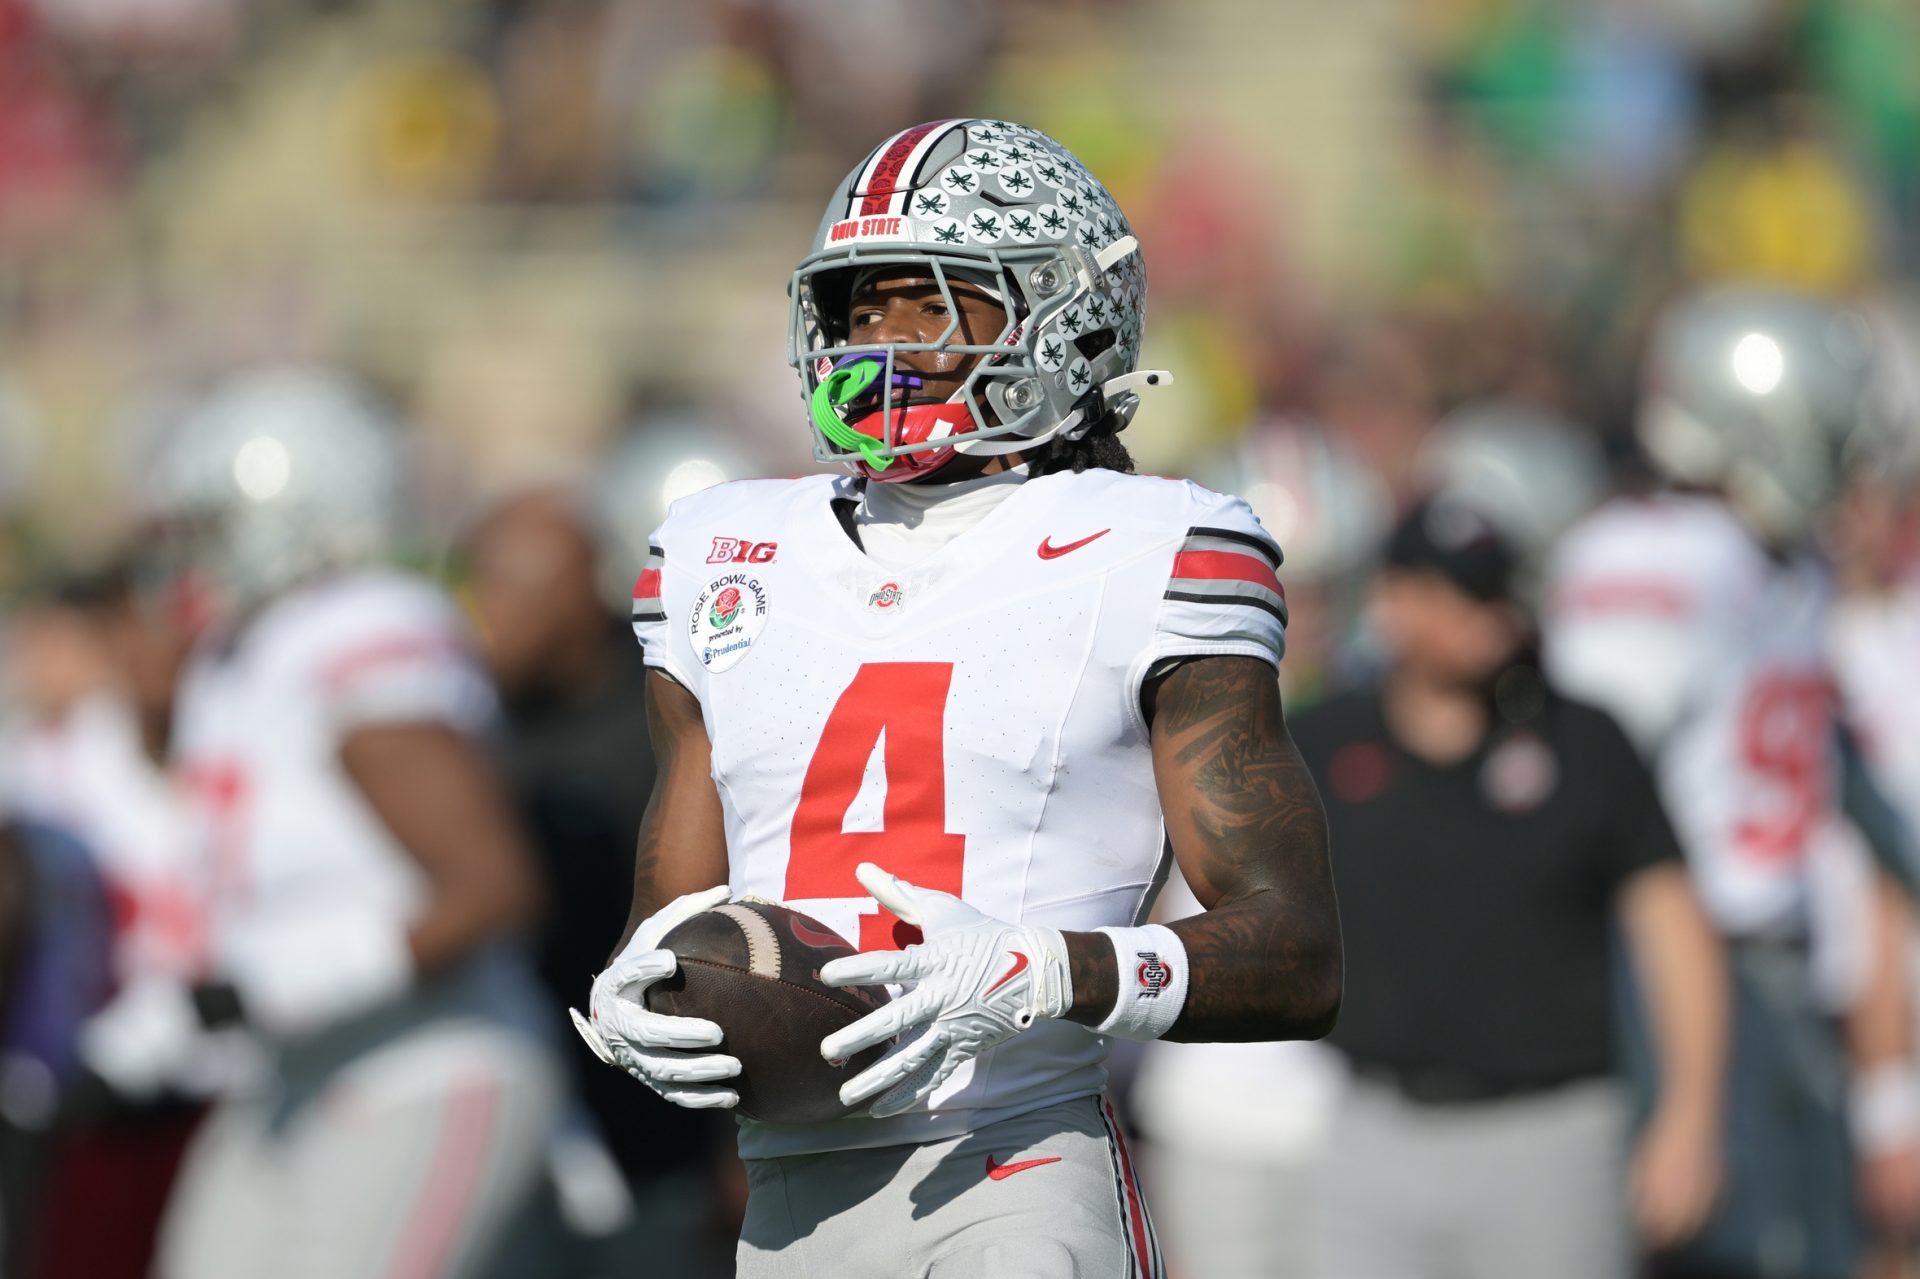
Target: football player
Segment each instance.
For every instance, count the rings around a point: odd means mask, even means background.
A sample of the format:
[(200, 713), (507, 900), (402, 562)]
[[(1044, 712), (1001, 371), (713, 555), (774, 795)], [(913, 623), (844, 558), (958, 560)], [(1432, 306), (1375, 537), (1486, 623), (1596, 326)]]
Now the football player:
[(388, 425), (344, 383), (324, 374), (283, 368), (244, 374), (214, 391), (168, 438), (148, 475), (160, 555), (179, 558), (175, 589), (209, 625), (190, 659), (178, 701), (171, 762), (187, 793), (207, 920), (200, 979), (186, 1012), (211, 1025), (241, 1023), (270, 1053), (271, 1077), (222, 1103), (195, 1140), (168, 1216), (157, 1274), (192, 1279), (279, 1274), (344, 1279), (375, 1274), (475, 1275), (541, 1177), (561, 1088), (537, 993), (512, 939), (536, 908), (537, 877), (477, 738), (493, 725), (494, 699), (448, 599), (425, 580), (372, 565), (386, 547), (402, 475)]
[[(904, 994), (819, 1045), (829, 1060), (894, 1040), (892, 1051), (841, 1089), (858, 1116), (807, 1128), (740, 1120), (751, 1191), (738, 1255), (740, 1275), (1160, 1275), (1164, 1270), (1130, 1159), (1102, 1090), (1110, 1039), (1311, 1039), (1331, 1028), (1340, 997), (1340, 943), (1321, 806), (1284, 726), (1276, 677), (1286, 622), (1279, 549), (1242, 501), (1185, 482), (1136, 476), (1117, 434), (1164, 373), (1137, 370), (1145, 283), (1139, 246), (1111, 195), (1068, 151), (1031, 128), (970, 118), (922, 124), (888, 138), (841, 183), (791, 284), (791, 350), (822, 459), (851, 474), (723, 484), (678, 502), (657, 533), (632, 609), (646, 659), (659, 780), (640, 836), (629, 940), (595, 983), (582, 1033), (600, 1054), (684, 1106), (736, 1104), (721, 1026), (647, 1012), (645, 990), (676, 967), (660, 938), (688, 914), (747, 893), (789, 903), (854, 938), (863, 953), (825, 966), (828, 983), (897, 984)], [(1170, 926), (1144, 924), (1171, 850), (1206, 910)]]
[(1809, 540), (1872, 419), (1866, 397), (1873, 352), (1864, 323), (1848, 312), (1793, 293), (1731, 285), (1680, 301), (1654, 332), (1636, 428), (1649, 460), (1672, 484), (1662, 492), (1612, 500), (1570, 533), (1549, 576), (1546, 635), (1549, 669), (1570, 692), (1609, 708), (1653, 759), (1702, 902), (1727, 940), (1738, 991), (1730, 1098), (1728, 1193), (1703, 1235), (1664, 1265), (1663, 1274), (1846, 1276), (1863, 1247), (1849, 1172), (1868, 1220), (1897, 1236), (1920, 1220), (1920, 1100), (1914, 1088), (1900, 957), (1905, 916), (1893, 881), (1875, 873), (1837, 798), (1838, 732), (1827, 647), (1830, 581)]

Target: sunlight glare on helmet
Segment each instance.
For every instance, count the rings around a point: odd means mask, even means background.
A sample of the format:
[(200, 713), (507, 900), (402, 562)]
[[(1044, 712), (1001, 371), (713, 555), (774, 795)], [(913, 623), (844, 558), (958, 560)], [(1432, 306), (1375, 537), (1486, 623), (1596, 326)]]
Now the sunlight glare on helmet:
[(1784, 376), (1784, 355), (1780, 346), (1773, 338), (1758, 332), (1750, 332), (1741, 337), (1733, 348), (1731, 359), (1732, 371), (1739, 384), (1746, 390), (1757, 395), (1767, 395), (1777, 388)]
[(257, 435), (247, 440), (235, 454), (232, 468), (233, 478), (244, 496), (253, 502), (267, 502), (279, 496), (285, 489), (291, 477), (292, 459), (284, 443), (271, 435)]
[(664, 506), (723, 481), (727, 478), (723, 469), (715, 463), (705, 458), (694, 458), (679, 463), (668, 472), (662, 484), (662, 497)]
[(1301, 508), (1294, 495), (1281, 485), (1257, 481), (1249, 487), (1245, 500), (1259, 513), (1259, 518), (1270, 534), (1284, 545), (1299, 536), (1301, 529)]

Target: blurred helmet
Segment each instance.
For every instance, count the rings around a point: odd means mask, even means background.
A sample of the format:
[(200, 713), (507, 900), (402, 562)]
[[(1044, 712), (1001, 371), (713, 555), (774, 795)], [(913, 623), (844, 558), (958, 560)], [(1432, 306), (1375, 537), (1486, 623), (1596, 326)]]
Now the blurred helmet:
[(308, 574), (369, 559), (387, 549), (394, 534), (403, 466), (396, 438), (386, 418), (349, 381), (325, 371), (289, 367), (249, 371), (223, 382), (166, 434), (144, 481), (146, 514), (157, 522), (169, 551), (206, 576), (229, 605), (257, 603)]
[(589, 491), (590, 514), (600, 540), (600, 590), (610, 604), (623, 609), (631, 599), (633, 584), (649, 558), (649, 540), (674, 501), (723, 481), (761, 474), (749, 461), (748, 452), (713, 421), (694, 413), (677, 411), (653, 415), (636, 422), (599, 463)]
[[(1137, 388), (1171, 381), (1166, 373), (1136, 373), (1145, 303), (1145, 274), (1138, 243), (1109, 191), (1057, 142), (1029, 128), (993, 120), (932, 121), (898, 133), (881, 144), (836, 188), (812, 245), (790, 281), (790, 361), (799, 372), (816, 436), (816, 459), (851, 463), (871, 480), (909, 480), (933, 473), (959, 452), (975, 455), (1016, 452), (1059, 437), (1075, 440), (1110, 409), (1123, 426), (1138, 406)], [(957, 328), (949, 281), (962, 278), (1000, 297), (1008, 312), (1007, 325), (990, 342), (847, 346), (847, 307), (859, 276), (888, 266), (922, 269), (946, 294)], [(979, 357), (964, 384), (944, 403), (911, 403), (918, 380), (895, 366), (899, 352), (935, 351)], [(907, 406), (890, 406), (890, 392), (905, 389)]]
[(1732, 285), (1695, 295), (1673, 305), (1657, 324), (1649, 354), (1637, 426), (1643, 446), (1654, 465), (1675, 482), (1718, 487), (1764, 537), (1783, 545), (1802, 539), (1840, 485), (1850, 453), (1869, 438), (1876, 407), (1872, 381), (1873, 341), (1865, 320), (1849, 311), (1788, 290)]
[(1532, 406), (1496, 401), (1468, 403), (1444, 418), (1425, 439), (1413, 467), (1416, 481), (1429, 496), (1470, 506), (1491, 522), (1521, 561), (1536, 561), (1546, 553), (1561, 533), (1600, 501), (1607, 491), (1608, 468), (1596, 438), (1573, 424)]
[(1357, 452), (1316, 421), (1280, 417), (1259, 423), (1232, 449), (1205, 457), (1189, 469), (1195, 481), (1242, 497), (1284, 550), (1289, 581), (1327, 581), (1358, 571), (1370, 563), (1390, 525), (1394, 508), (1386, 484)]
[(1883, 299), (1867, 311), (1867, 320), (1873, 331), (1875, 356), (1874, 401), (1876, 410), (1867, 423), (1872, 428), (1854, 449), (1858, 466), (1874, 469), (1882, 479), (1898, 487), (1908, 487), (1920, 479), (1920, 300), (1907, 296)]

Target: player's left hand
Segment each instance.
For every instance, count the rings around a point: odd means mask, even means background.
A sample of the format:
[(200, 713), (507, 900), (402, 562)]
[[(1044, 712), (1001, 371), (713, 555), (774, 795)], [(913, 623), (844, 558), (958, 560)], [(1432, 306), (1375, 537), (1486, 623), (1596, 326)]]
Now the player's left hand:
[(840, 1100), (849, 1107), (882, 1093), (869, 1112), (877, 1118), (900, 1113), (924, 1101), (958, 1066), (1044, 1019), (1062, 1016), (1073, 1004), (1065, 938), (1058, 929), (1010, 924), (992, 918), (950, 894), (911, 885), (869, 863), (861, 863), (855, 876), (880, 904), (923, 931), (924, 941), (900, 951), (871, 952), (830, 961), (820, 972), (822, 981), (841, 986), (907, 983), (913, 988), (884, 1007), (824, 1038), (820, 1052), (829, 1061), (842, 1060), (920, 1026), (924, 1030), (840, 1087)]

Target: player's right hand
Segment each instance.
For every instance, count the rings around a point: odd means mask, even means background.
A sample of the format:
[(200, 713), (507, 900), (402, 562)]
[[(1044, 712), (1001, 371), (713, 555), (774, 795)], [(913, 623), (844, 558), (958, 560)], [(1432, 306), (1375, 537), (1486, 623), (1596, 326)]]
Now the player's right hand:
[(645, 988), (676, 971), (677, 960), (671, 951), (659, 947), (660, 940), (682, 921), (727, 901), (728, 889), (723, 885), (679, 897), (643, 922), (620, 954), (592, 983), (589, 1017), (569, 1008), (574, 1026), (600, 1060), (624, 1069), (668, 1101), (688, 1108), (729, 1108), (738, 1104), (738, 1091), (719, 1082), (739, 1076), (741, 1065), (734, 1056), (696, 1051), (717, 1047), (723, 1038), (719, 1025), (707, 1019), (667, 1016), (649, 1011), (644, 1005)]
[(202, 1029), (186, 984), (160, 977), (132, 981), (81, 1027), (77, 1044), (82, 1062), (122, 1097), (134, 1101), (150, 1100), (165, 1088), (189, 1059)]

